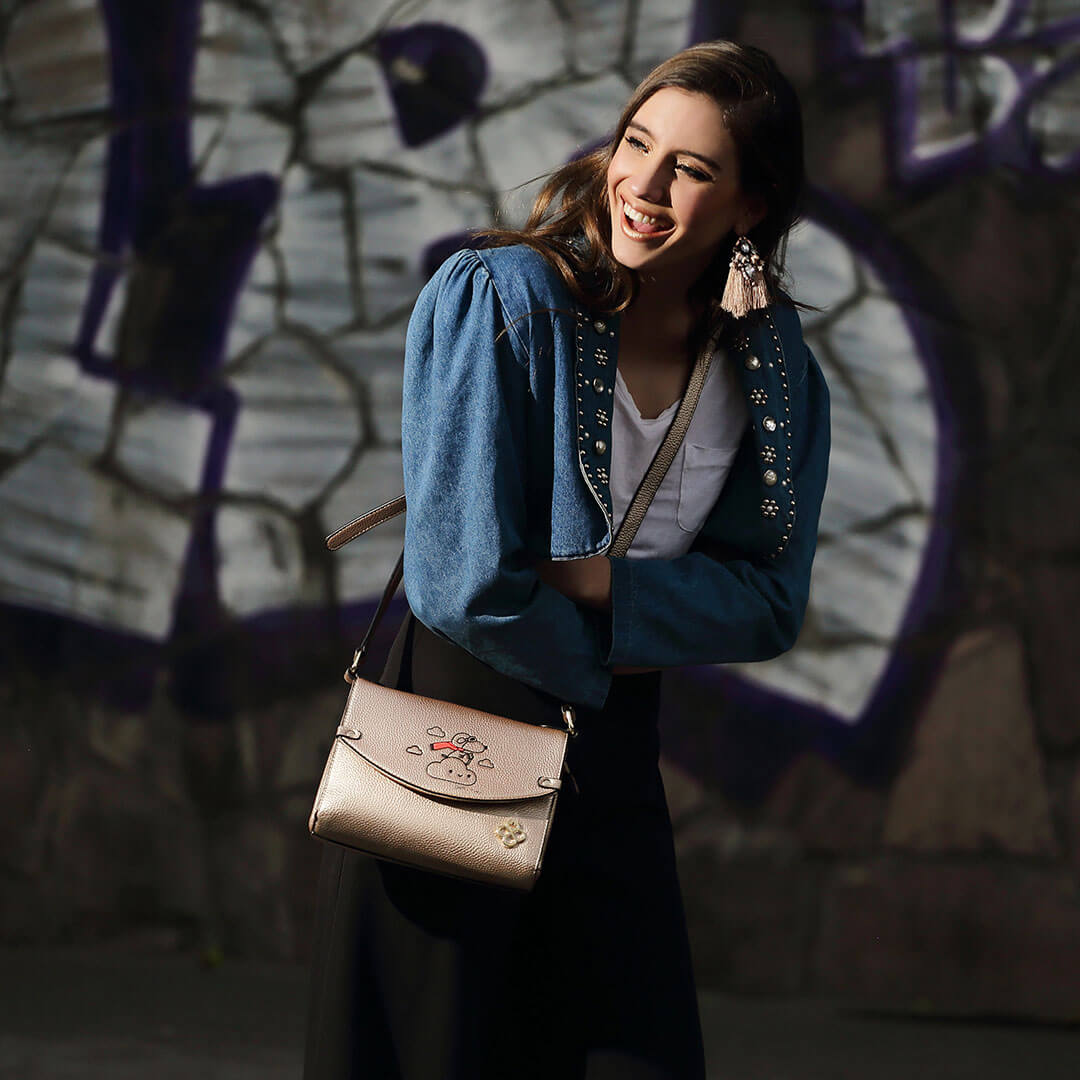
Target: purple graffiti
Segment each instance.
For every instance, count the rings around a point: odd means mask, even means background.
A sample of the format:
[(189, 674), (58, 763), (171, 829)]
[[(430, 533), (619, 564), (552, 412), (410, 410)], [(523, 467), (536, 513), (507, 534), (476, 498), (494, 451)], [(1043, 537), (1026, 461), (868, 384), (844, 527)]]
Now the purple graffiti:
[(377, 54), (394, 106), (399, 132), (405, 146), (417, 147), (449, 131), (475, 112), (487, 78), (487, 63), (483, 52), (471, 37), (453, 27), (435, 23), (422, 23), (384, 33), (377, 41)]
[(1054, 97), (1063, 85), (1080, 77), (1080, 60), (1068, 47), (1080, 39), (1080, 13), (1047, 17), (1031, 0), (1002, 0), (980, 15), (961, 17), (954, 3), (877, 5), (873, 10), (849, 0), (819, 0), (827, 15), (819, 41), (823, 68), (844, 69), (844, 78), (867, 83), (883, 71), (889, 84), (887, 125), (895, 180), (904, 187), (945, 180), (961, 172), (1003, 166), (1050, 177), (1074, 174), (1080, 167), (1080, 142), (1058, 129), (1059, 114), (1068, 108)]
[[(213, 497), (220, 489), (237, 409), (236, 395), (218, 379), (226, 335), (236, 298), (254, 257), (259, 231), (278, 196), (274, 178), (260, 174), (205, 186), (194, 182), (191, 145), (192, 81), (200, 15), (199, 0), (169, 0), (149, 7), (138, 0), (103, 0), (103, 14), (110, 44), (110, 78), (115, 131), (110, 140), (99, 240), (105, 258), (96, 266), (88, 292), (74, 352), (85, 370), (120, 383), (128, 391), (177, 401), (205, 412), (212, 421), (197, 510), (175, 608), (174, 636), (201, 643), (219, 637), (224, 620), (217, 597), (213, 544)], [(176, 651), (172, 670), (174, 695), (181, 704), (206, 716), (229, 713), (228, 681), (219, 649), (198, 644)], [(112, 293), (119, 286), (121, 257), (131, 264), (115, 357), (101, 355), (92, 348)]]

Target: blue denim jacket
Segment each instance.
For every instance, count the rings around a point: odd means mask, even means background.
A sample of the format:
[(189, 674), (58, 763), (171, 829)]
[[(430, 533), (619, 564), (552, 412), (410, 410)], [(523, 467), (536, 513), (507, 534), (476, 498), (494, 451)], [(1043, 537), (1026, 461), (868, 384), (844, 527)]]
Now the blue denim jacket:
[(571, 703), (603, 705), (614, 665), (659, 667), (768, 659), (792, 647), (803, 621), (830, 443), (828, 392), (819, 368), (802, 339), (796, 311), (776, 305), (743, 332), (735, 358), (751, 418), (724, 488), (690, 552), (674, 559), (612, 559), (611, 614), (585, 610), (539, 579), (533, 567), (538, 558), (577, 559), (605, 552), (612, 538), (610, 415), (619, 341), (619, 318), (589, 314), (577, 305), (547, 261), (526, 246), (461, 251), (444, 263), (421, 292), (410, 321), (404, 362), (403, 463), (407, 501), (405, 589), (415, 616), (496, 669)]

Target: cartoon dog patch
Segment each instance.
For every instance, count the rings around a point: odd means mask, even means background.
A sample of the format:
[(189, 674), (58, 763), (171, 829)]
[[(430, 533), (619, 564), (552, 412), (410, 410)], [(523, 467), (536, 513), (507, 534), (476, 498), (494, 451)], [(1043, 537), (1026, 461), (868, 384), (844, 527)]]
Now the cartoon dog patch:
[(487, 750), (487, 746), (470, 733), (462, 732), (456, 734), (450, 739), (437, 741), (430, 744), (431, 751), (440, 752), (440, 757), (426, 766), (426, 773), (434, 778), (465, 786), (474, 785), (478, 776), (471, 767), (475, 756)]

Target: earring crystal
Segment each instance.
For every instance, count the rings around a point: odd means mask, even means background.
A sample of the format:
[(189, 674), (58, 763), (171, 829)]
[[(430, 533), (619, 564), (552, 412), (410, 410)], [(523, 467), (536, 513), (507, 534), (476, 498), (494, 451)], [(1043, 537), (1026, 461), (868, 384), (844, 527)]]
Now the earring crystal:
[(741, 236), (736, 239), (721, 304), (723, 309), (736, 318), (745, 317), (749, 312), (767, 307), (770, 302), (764, 274), (765, 264), (749, 237)]

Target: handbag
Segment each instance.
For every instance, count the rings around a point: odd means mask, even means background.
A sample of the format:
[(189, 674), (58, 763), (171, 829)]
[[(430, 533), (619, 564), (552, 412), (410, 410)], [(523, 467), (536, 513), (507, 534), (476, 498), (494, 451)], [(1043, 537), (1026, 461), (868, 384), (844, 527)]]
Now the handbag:
[[(470, 880), (528, 891), (540, 874), (564, 771), (568, 737), (576, 734), (574, 708), (562, 705), (561, 726), (541, 726), (381, 685), (360, 676), (359, 666), (403, 575), (404, 550), (392, 571), (368, 630), (344, 675), (350, 687), (309, 818), (309, 831), (316, 837), (393, 862)], [(652, 499), (677, 452), (697, 404), (713, 353), (711, 341), (699, 354), (675, 417), (629, 506), (608, 553), (617, 557), (625, 555)], [(406, 510), (405, 496), (400, 496), (350, 522), (325, 539), (331, 551)]]

